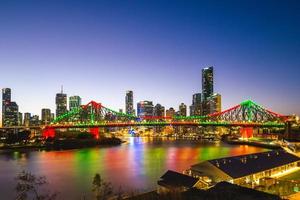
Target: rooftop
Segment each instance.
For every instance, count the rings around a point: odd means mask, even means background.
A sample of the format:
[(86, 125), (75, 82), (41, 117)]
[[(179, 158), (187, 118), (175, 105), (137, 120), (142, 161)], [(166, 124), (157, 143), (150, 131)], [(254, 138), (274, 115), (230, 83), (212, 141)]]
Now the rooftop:
[(199, 179), (191, 177), (192, 176), (185, 175), (174, 171), (168, 170), (162, 177), (161, 175), (159, 182), (158, 180), (158, 184), (164, 186), (181, 187), (185, 187), (190, 188), (194, 186), (198, 181)]
[[(287, 153), (283, 150), (273, 150), (275, 151), (270, 151), (259, 153), (250, 154), (238, 156), (216, 159), (206, 161), (213, 165), (221, 170), (228, 175), (233, 178), (237, 178), (260, 172), (274, 168), (291, 163), (295, 162), (300, 160), (300, 158), (292, 154)], [(198, 165), (202, 165), (200, 164), (193, 165), (192, 168), (197, 168)]]

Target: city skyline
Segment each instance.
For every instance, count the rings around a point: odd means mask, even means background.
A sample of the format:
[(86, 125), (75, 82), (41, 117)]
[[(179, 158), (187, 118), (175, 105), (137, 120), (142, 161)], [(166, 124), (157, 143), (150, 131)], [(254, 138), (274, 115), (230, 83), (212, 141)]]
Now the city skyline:
[[(41, 115), (41, 108), (48, 108), (55, 112), (55, 95), (63, 84), (68, 96), (81, 95), (83, 103), (94, 100), (114, 109), (124, 108), (124, 92), (131, 89), (134, 93), (134, 107), (138, 101), (149, 100), (162, 105), (167, 109), (171, 107), (176, 108), (182, 102), (189, 106), (192, 102), (191, 95), (201, 92), (201, 69), (207, 66), (215, 66), (215, 90), (222, 95), (222, 108), (225, 109), (237, 104), (246, 99), (250, 99), (282, 114), (300, 114), (299, 97), (300, 81), (297, 77), (300, 61), (296, 54), (299, 50), (299, 15), (296, 11), (300, 3), (292, 2), (288, 4), (261, 2), (259, 8), (254, 7), (257, 2), (246, 2), (231, 6), (222, 3), (192, 2), (184, 4), (176, 1), (170, 6), (163, 2), (157, 8), (155, 3), (137, 2), (132, 6), (128, 1), (114, 5), (108, 2), (84, 4), (79, 1), (72, 5), (66, 0), (54, 5), (50, 2), (37, 2), (28, 1), (17, 4), (13, 2), (1, 2), (0, 14), (3, 30), (0, 34), (1, 41), (0, 58), (1, 74), (9, 74), (0, 78), (0, 88), (8, 87), (12, 89), (12, 99), (18, 103), (20, 111)], [(129, 6), (134, 12), (126, 12)]]

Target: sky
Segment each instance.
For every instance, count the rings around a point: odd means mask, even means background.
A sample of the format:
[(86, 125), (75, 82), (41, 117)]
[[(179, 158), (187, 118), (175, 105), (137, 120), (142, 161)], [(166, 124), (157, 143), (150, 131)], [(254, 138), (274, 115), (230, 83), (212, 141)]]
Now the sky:
[(192, 101), (192, 94), (201, 92), (201, 69), (208, 66), (214, 66), (215, 92), (222, 94), (222, 109), (230, 108), (244, 100), (250, 99), (276, 112), (284, 114), (300, 114), (300, 1), (284, 0), (203, 1), (174, 1), (112, 0), (102, 1), (90, 0), (86, 1), (70, 0), (32, 1), (0, 0), (0, 88), (8, 87), (12, 89), (12, 100), (17, 102), (20, 112), (29, 112), (40, 115), (42, 108), (50, 108), (55, 111), (55, 94), (59, 92), (62, 84), (68, 96), (80, 95), (84, 104), (94, 99), (107, 107), (117, 110), (125, 107), (125, 90), (134, 90), (134, 104), (141, 100), (152, 100), (154, 104), (159, 103), (167, 108), (173, 107), (177, 110), (181, 102), (190, 105)]

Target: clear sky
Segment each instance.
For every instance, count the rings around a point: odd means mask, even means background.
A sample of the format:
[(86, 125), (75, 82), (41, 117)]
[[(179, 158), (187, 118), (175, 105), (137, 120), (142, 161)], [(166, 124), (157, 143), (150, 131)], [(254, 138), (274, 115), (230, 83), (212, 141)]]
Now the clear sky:
[(80, 95), (85, 103), (92, 99), (114, 109), (124, 108), (125, 90), (133, 90), (135, 103), (140, 100), (152, 100), (155, 104), (160, 103), (168, 108), (173, 106), (176, 110), (181, 102), (191, 105), (192, 93), (201, 92), (201, 68), (208, 66), (215, 66), (215, 91), (222, 95), (223, 109), (233, 106), (244, 100), (249, 98), (274, 111), (285, 114), (300, 113), (300, 1), (255, 0), (231, 1), (159, 1), (139, 0), (135, 1), (115, 0), (100, 1), (56, 0), (46, 1), (0, 0), (0, 87), (12, 87), (12, 99), (18, 103), (21, 112), (29, 112), (40, 115), (41, 108), (47, 107), (55, 110), (55, 94), (60, 91), (60, 86), (64, 85), (65, 92), (69, 95)]

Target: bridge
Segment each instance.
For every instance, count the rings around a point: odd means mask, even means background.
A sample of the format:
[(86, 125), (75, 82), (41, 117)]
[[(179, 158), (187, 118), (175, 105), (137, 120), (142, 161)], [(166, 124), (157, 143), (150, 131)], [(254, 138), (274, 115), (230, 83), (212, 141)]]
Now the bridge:
[(170, 117), (160, 116), (150, 116), (140, 117), (133, 115), (118, 112), (112, 109), (106, 107), (99, 103), (92, 101), (85, 105), (79, 107), (56, 117), (50, 124), (42, 127), (44, 137), (55, 137), (55, 129), (84, 128), (88, 128), (90, 132), (97, 138), (99, 134), (99, 128), (104, 127), (119, 127), (152, 126), (192, 126), (201, 127), (211, 126), (234, 127), (240, 127), (240, 131), (242, 135), (252, 136), (254, 127), (273, 127), (284, 128), (287, 120), (287, 116), (276, 113), (257, 104), (250, 100), (247, 100), (229, 109), (203, 116), (174, 116)]

